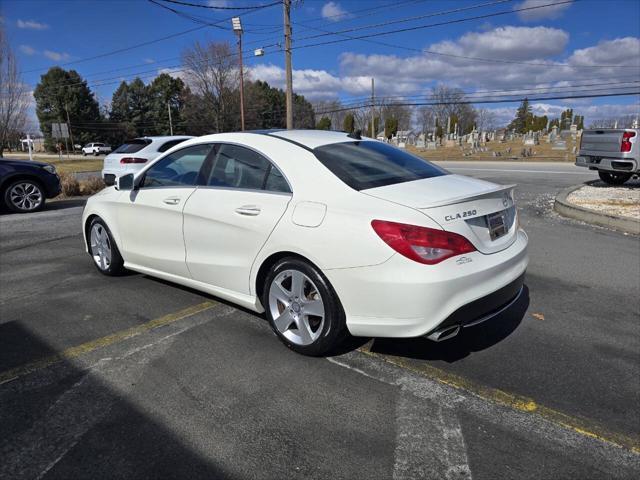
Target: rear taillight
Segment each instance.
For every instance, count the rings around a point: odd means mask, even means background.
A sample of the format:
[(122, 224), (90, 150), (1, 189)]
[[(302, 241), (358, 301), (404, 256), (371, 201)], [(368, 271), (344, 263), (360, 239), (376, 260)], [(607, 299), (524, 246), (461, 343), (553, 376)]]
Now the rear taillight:
[(139, 164), (146, 163), (147, 159), (135, 157), (125, 157), (120, 159), (120, 164)]
[(378, 220), (373, 220), (371, 224), (374, 230), (383, 241), (396, 251), (406, 257), (420, 263), (432, 265), (454, 256), (474, 251), (477, 249), (463, 236), (452, 232), (405, 224)]
[(623, 132), (621, 145), (620, 148), (620, 152), (630, 152), (632, 148), (632, 143), (631, 138), (635, 137), (636, 133), (637, 132)]

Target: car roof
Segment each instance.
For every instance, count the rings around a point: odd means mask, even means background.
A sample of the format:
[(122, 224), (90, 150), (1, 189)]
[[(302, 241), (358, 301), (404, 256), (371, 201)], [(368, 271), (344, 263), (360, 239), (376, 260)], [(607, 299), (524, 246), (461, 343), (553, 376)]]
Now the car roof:
[(183, 135), (176, 135), (172, 136), (168, 135), (170, 136), (153, 136), (135, 137), (138, 139), (148, 139), (156, 141), (174, 140), (181, 139), (189, 139), (194, 138), (193, 136)]
[[(250, 142), (250, 136), (257, 134), (281, 139), (298, 145), (307, 149), (314, 149), (321, 146), (338, 143), (342, 143), (357, 140), (353, 137), (349, 137), (347, 133), (335, 131), (317, 130), (295, 130), (273, 129), (271, 130), (257, 130), (241, 132), (232, 132), (206, 135), (201, 137), (197, 137), (199, 141), (228, 141), (234, 139)], [(368, 138), (362, 137), (362, 140), (373, 141)]]

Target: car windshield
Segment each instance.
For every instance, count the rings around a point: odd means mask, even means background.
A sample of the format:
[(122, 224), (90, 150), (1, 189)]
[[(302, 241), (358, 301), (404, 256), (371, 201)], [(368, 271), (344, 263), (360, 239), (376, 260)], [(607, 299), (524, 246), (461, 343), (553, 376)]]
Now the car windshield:
[(327, 145), (314, 149), (314, 153), (321, 163), (345, 183), (356, 190), (361, 190), (444, 175), (448, 172), (418, 157), (384, 143), (371, 141), (357, 141), (353, 142), (341, 143)]
[(152, 142), (150, 139), (133, 139), (127, 141), (116, 149), (113, 153), (133, 153), (137, 152), (141, 150)]

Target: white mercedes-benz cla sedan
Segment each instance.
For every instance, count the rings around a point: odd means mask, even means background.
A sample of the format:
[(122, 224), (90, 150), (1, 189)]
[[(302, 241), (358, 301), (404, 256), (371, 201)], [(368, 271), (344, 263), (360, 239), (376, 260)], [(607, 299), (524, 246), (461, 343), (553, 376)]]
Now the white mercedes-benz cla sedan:
[(277, 130), (208, 135), (188, 140), (171, 149), (136, 174), (120, 177), (115, 185), (89, 198), (82, 217), (86, 247), (100, 273), (115, 275), (129, 269), (200, 290), (257, 312), (264, 312), (277, 336), (291, 349), (307, 355), (325, 355), (348, 336), (451, 338), (462, 328), (488, 319), (513, 304), (521, 294), (527, 262), (527, 235), (519, 226), (512, 186), (503, 186), (454, 174), (398, 148), (353, 134), (323, 131)]

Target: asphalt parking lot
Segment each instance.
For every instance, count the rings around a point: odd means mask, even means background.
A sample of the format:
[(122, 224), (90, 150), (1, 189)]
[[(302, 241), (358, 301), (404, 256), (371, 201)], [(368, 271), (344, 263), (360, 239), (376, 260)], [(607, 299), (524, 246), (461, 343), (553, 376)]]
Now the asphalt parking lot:
[(526, 296), (491, 323), (464, 330), (459, 337), (438, 344), (422, 339), (362, 339), (332, 358), (307, 358), (288, 351), (276, 340), (264, 318), (197, 292), (138, 274), (113, 279), (100, 275), (83, 249), (80, 222), (82, 205), (59, 205), (38, 214), (0, 216), (0, 478), (348, 478), (565, 479), (640, 478), (640, 239), (562, 218), (552, 212), (553, 195), (564, 187), (597, 177), (571, 165), (546, 163), (451, 163), (444, 165), (452, 171), (505, 184), (516, 183), (521, 220), (530, 237), (530, 264), (526, 279)]

